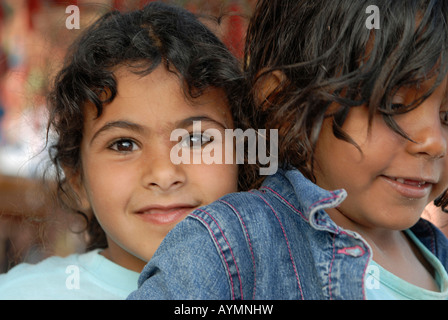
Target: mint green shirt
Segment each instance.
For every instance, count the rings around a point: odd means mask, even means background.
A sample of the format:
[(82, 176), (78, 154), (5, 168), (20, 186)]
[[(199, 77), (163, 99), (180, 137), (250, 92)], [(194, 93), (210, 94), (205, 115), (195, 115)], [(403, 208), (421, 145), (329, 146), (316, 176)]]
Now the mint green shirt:
[(59, 300), (68, 299), (74, 300), (113, 299), (125, 299), (132, 291), (136, 290), (139, 273), (124, 268), (116, 264), (99, 254), (100, 250), (95, 250), (82, 254), (74, 254), (64, 258), (60, 257), (50, 257), (36, 264), (22, 263), (11, 269), (8, 273), (0, 275), (0, 299), (34, 299), (41, 300), (46, 299)]
[(434, 270), (435, 275), (434, 279), (439, 287), (440, 291), (436, 292), (424, 289), (414, 285), (402, 279), (383, 268), (380, 265), (373, 261), (369, 264), (365, 280), (366, 296), (368, 300), (448, 300), (448, 276), (447, 272), (441, 263), (417, 238), (410, 230), (406, 230), (407, 235), (412, 239)]

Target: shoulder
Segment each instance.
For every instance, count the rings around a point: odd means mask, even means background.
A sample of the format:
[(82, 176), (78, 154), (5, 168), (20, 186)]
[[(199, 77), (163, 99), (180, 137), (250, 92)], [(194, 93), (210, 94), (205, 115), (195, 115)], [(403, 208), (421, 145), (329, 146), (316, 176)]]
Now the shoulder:
[(125, 299), (129, 293), (137, 287), (138, 273), (125, 269), (101, 256), (98, 249), (82, 254), (75, 254), (65, 257), (50, 257), (36, 264), (21, 264), (13, 268), (7, 273), (0, 276), (0, 299), (49, 299), (53, 300), (58, 299)]
[(0, 299), (31, 299), (46, 296), (46, 290), (50, 287), (54, 287), (60, 290), (64, 289), (67, 275), (71, 272), (71, 266), (75, 265), (77, 260), (77, 255), (71, 255), (67, 257), (58, 257), (56, 256), (50, 257), (36, 264), (23, 263), (16, 266), (5, 274), (0, 275)]
[(3, 285), (4, 279), (21, 279), (27, 277), (37, 277), (43, 274), (52, 273), (52, 274), (56, 271), (61, 271), (65, 272), (65, 268), (72, 264), (76, 263), (78, 259), (79, 254), (73, 254), (66, 257), (55, 256), (49, 257), (39, 262), (34, 264), (28, 263), (21, 263), (17, 265), (4, 274), (0, 275), (0, 283), (2, 283)]

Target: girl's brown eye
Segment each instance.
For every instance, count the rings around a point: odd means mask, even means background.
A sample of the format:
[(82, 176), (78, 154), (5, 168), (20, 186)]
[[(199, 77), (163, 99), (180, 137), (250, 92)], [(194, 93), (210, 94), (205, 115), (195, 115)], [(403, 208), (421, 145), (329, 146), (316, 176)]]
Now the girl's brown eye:
[(128, 139), (123, 139), (113, 142), (109, 147), (109, 149), (120, 152), (130, 152), (134, 151), (138, 148), (137, 144), (133, 141)]

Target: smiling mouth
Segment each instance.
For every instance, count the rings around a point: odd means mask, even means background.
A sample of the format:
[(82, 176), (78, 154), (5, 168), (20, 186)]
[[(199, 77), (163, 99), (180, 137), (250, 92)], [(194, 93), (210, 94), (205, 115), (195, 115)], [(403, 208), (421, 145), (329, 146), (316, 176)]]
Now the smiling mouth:
[(399, 178), (387, 177), (401, 184), (412, 186), (414, 186), (420, 188), (430, 183), (426, 181), (411, 180), (409, 179)]
[(420, 199), (428, 196), (431, 190), (434, 183), (433, 181), (428, 181), (421, 179), (415, 179), (401, 178), (386, 176), (382, 176), (386, 182), (388, 182), (391, 187), (402, 196), (411, 199)]
[(143, 220), (150, 223), (162, 225), (176, 223), (183, 219), (198, 206), (197, 205), (181, 204), (175, 204), (177, 205), (163, 206), (152, 206), (140, 209), (141, 210), (136, 211), (137, 216)]

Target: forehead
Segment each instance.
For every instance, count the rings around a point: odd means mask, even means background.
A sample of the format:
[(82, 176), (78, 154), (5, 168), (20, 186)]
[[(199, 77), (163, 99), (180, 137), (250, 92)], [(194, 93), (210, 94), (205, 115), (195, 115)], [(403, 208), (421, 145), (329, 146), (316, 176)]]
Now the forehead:
[(92, 105), (85, 107), (85, 122), (101, 123), (119, 118), (139, 123), (145, 123), (151, 127), (169, 126), (185, 118), (200, 115), (208, 116), (224, 122), (229, 128), (233, 123), (230, 108), (224, 90), (210, 87), (198, 98), (189, 98), (185, 94), (181, 79), (177, 74), (170, 72), (163, 66), (159, 66), (149, 74), (144, 76), (133, 73), (127, 67), (120, 67), (114, 72), (117, 82), (117, 95), (111, 103), (105, 105), (101, 117), (96, 117), (96, 108)]

